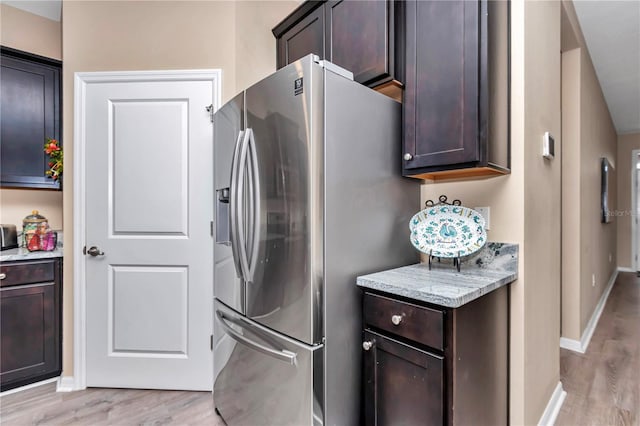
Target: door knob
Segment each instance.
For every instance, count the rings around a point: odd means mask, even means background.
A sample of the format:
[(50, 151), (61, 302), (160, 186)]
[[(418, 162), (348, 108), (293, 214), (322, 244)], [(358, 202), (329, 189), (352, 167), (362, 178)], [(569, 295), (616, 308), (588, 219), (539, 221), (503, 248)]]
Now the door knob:
[(409, 161), (412, 160), (413, 157), (412, 154), (408, 153), (405, 153), (403, 157), (405, 161)]
[(98, 247), (94, 246), (92, 246), (88, 250), (87, 249), (85, 254), (88, 254), (94, 257), (104, 255), (105, 253), (101, 251)]
[(362, 346), (365, 351), (369, 351), (373, 345), (372, 341), (364, 341), (362, 344)]

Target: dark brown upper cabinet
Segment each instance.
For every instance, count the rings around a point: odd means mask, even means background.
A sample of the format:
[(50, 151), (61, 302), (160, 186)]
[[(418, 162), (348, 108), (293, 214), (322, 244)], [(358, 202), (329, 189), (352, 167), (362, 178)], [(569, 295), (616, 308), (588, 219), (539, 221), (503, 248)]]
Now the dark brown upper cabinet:
[(404, 124), (403, 147), (403, 175), (412, 177), (434, 179), (499, 175), (509, 173), (510, 167), (509, 128), (509, 93), (510, 89), (509, 54), (509, 1), (420, 1), (405, 2), (406, 58), (405, 90), (403, 109)]
[[(307, 55), (312, 53), (324, 58), (325, 48), (325, 27), (324, 10), (322, 6), (322, 2), (307, 2), (293, 12), (294, 14), (302, 9), (306, 11), (305, 15), (297, 18), (280, 36), (276, 35), (277, 41), (277, 67), (278, 69)], [(272, 31), (276, 34), (276, 29), (283, 25), (281, 24)], [(311, 6), (315, 7), (307, 11)]]
[(399, 76), (402, 72), (402, 49), (398, 49), (403, 32), (398, 30), (402, 20), (402, 2), (373, 0), (369, 1), (351, 0), (332, 0), (328, 1), (306, 1), (272, 30), (277, 40), (277, 67), (280, 68), (310, 53), (314, 53), (320, 57), (353, 72), (355, 80), (371, 87), (389, 86), (402, 87)]
[(60, 189), (60, 183), (46, 176), (45, 172), (48, 168), (49, 156), (44, 153), (43, 148), (47, 137), (60, 141), (61, 123), (61, 62), (9, 48), (1, 47), (0, 91), (1, 97), (0, 144), (0, 183), (1, 187), (26, 188)]

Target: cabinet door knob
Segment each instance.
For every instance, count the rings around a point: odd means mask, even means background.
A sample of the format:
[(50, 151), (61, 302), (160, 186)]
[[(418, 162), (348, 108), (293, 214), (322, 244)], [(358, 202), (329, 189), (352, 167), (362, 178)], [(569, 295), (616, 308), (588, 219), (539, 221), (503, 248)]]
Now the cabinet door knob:
[(405, 153), (403, 157), (405, 161), (409, 161), (412, 160), (413, 157), (412, 154), (408, 153)]
[(393, 315), (391, 318), (391, 322), (396, 326), (400, 324), (402, 320), (402, 316), (400, 315)]
[(5, 277), (7, 277), (5, 273), (0, 273), (0, 280), (3, 280), (7, 278)]
[(372, 347), (373, 346), (373, 342), (371, 341), (364, 341), (362, 344), (362, 346), (365, 351), (369, 351)]

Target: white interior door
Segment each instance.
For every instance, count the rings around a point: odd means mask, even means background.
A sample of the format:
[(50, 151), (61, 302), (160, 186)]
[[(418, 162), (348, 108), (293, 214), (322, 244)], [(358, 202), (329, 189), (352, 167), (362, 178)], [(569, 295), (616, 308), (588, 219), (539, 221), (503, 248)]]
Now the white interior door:
[(94, 83), (86, 86), (85, 107), (86, 248), (96, 247), (84, 257), (86, 274), (86, 385), (96, 387), (122, 387), (159, 389), (212, 390), (212, 354), (209, 341), (212, 330), (213, 246), (210, 225), (213, 215), (213, 131), (210, 116), (205, 107), (213, 103), (214, 85), (212, 81), (195, 81), (170, 79), (151, 75), (141, 81), (131, 80)]

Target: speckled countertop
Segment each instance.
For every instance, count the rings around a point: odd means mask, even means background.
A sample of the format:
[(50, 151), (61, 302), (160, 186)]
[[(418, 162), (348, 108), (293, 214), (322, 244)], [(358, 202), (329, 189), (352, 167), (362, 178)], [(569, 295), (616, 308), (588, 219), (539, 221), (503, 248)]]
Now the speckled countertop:
[(489, 243), (476, 254), (462, 260), (461, 272), (457, 272), (450, 259), (441, 263), (435, 260), (430, 271), (427, 263), (422, 263), (357, 277), (357, 285), (363, 288), (373, 289), (422, 301), (446, 307), (457, 308), (492, 291), (516, 280), (518, 271), (518, 245), (505, 243)]
[[(63, 257), (63, 232), (59, 230), (56, 230), (57, 236), (57, 245), (55, 250), (51, 251), (37, 251), (31, 252), (23, 247), (2, 251), (0, 251), (0, 262), (41, 259)], [(17, 236), (20, 242), (21, 236)]]
[(7, 250), (0, 252), (0, 262), (16, 261), (21, 260), (29, 260), (50, 258), (63, 257), (63, 248), (58, 246), (55, 250), (51, 251), (37, 251), (31, 252), (24, 248), (19, 248)]

